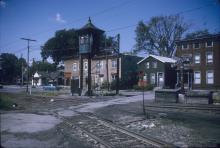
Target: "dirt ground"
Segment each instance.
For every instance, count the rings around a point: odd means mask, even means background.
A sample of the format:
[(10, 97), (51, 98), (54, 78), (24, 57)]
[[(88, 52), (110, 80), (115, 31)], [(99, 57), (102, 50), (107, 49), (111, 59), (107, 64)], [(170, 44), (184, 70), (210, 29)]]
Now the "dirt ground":
[[(13, 110), (1, 110), (1, 145), (7, 148), (28, 147), (62, 148), (65, 147), (67, 148), (72, 147), (78, 148), (89, 147), (94, 147), (90, 141), (86, 140), (84, 136), (80, 134), (77, 130), (67, 126), (63, 120), (63, 118), (74, 118), (77, 113), (75, 112), (93, 112), (101, 117), (112, 121), (115, 123), (137, 132), (155, 137), (174, 144), (181, 147), (196, 146), (202, 147), (211, 146), (216, 146), (220, 141), (220, 114), (208, 112), (184, 111), (175, 112), (171, 111), (147, 111), (149, 114), (149, 119), (144, 116), (142, 110), (142, 98), (141, 93), (133, 92), (124, 92), (128, 95), (118, 96), (82, 97), (65, 95), (51, 96), (31, 96), (18, 93), (8, 94), (17, 105)], [(154, 97), (153, 92), (146, 92), (146, 103), (152, 102)]]
[[(132, 103), (121, 105), (113, 105), (103, 108), (97, 110), (96, 114), (103, 118), (104, 118), (136, 132), (157, 138), (180, 147), (218, 147), (220, 143), (220, 113), (215, 113), (207, 111), (192, 111), (188, 110), (180, 111), (165, 110), (155, 111), (146, 111), (149, 116), (143, 115), (142, 102), (135, 102), (137, 103)], [(151, 103), (150, 101), (145, 103)]]
[(64, 121), (59, 117), (68, 118), (74, 118), (75, 114), (75, 111), (86, 112), (93, 111), (98, 108), (99, 108), (113, 104), (121, 104), (129, 102), (134, 102), (140, 98), (129, 97), (132, 95), (109, 96), (87, 97), (82, 97), (66, 95), (51, 96), (27, 95), (23, 93), (10, 93), (1, 93), (1, 97), (4, 96), (8, 96), (12, 102), (16, 103), (16, 107), (10, 110), (1, 110), (1, 146), (10, 148), (25, 147), (25, 148), (36, 147), (54, 148), (57, 147), (77, 147), (75, 148), (84, 147), (93, 147), (89, 141), (85, 140), (85, 137), (84, 137), (66, 125)]

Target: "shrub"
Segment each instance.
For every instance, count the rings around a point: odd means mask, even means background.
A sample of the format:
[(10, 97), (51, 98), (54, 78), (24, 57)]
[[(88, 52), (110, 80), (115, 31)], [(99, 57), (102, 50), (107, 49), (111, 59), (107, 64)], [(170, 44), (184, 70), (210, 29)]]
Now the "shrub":
[(5, 95), (1, 95), (0, 98), (0, 109), (12, 109), (13, 108), (13, 104), (15, 104), (11, 101), (10, 97), (9, 97)]
[(101, 86), (100, 88), (103, 89), (107, 89), (108, 87), (108, 82), (106, 81), (104, 81)]
[(154, 86), (149, 84), (147, 86), (141, 87), (137, 85), (135, 85), (134, 84), (133, 89), (138, 90), (144, 90), (142, 89), (147, 90), (153, 90)]

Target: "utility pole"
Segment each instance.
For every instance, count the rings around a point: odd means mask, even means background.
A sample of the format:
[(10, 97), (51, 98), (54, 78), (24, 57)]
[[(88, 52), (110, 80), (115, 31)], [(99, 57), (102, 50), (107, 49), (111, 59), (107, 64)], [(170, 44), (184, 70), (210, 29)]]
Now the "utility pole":
[(106, 35), (105, 37), (105, 42), (104, 49), (106, 50), (105, 53), (106, 58), (105, 56), (106, 60), (106, 74), (107, 78), (106, 76), (107, 80), (107, 89), (109, 92), (109, 77), (108, 64), (108, 53), (106, 49)]
[(23, 60), (23, 54), (21, 54), (21, 86), (23, 86), (23, 63), (22, 58)]
[(21, 38), (22, 40), (26, 40), (28, 44), (27, 49), (28, 49), (27, 56), (27, 81), (26, 92), (28, 93), (29, 79), (29, 51), (30, 45), (30, 41), (34, 41), (32, 42), (37, 41), (29, 38)]
[(118, 34), (117, 37), (117, 43), (118, 41), (117, 50), (117, 71), (116, 84), (116, 94), (119, 94), (119, 59), (120, 51), (119, 53), (120, 45), (120, 34)]

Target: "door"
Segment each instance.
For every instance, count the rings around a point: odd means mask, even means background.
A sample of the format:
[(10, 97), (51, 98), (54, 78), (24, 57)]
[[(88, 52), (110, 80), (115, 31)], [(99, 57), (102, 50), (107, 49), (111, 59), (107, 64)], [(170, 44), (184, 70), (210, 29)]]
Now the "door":
[(163, 72), (159, 72), (157, 75), (157, 82), (158, 82), (157, 86), (159, 87), (163, 87), (164, 83), (164, 73)]

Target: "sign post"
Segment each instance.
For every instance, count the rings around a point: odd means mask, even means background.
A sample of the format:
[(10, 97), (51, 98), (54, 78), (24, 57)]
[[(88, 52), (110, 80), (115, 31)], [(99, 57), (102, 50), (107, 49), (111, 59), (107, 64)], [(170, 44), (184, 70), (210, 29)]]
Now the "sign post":
[(140, 80), (141, 78), (140, 85), (141, 86), (143, 93), (142, 92), (143, 96), (143, 105), (142, 103), (143, 107), (143, 114), (146, 115), (145, 105), (144, 92), (144, 83), (143, 79), (144, 75), (143, 72), (140, 72), (139, 75)]

